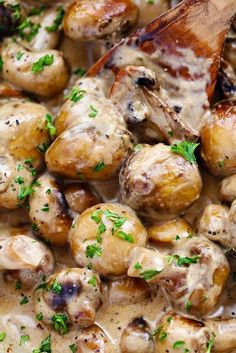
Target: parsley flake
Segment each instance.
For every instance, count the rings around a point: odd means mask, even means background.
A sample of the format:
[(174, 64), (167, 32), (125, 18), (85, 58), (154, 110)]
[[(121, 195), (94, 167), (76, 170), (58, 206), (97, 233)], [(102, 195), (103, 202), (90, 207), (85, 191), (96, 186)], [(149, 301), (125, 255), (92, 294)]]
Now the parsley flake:
[(30, 340), (30, 336), (28, 335), (22, 335), (20, 339), (20, 346), (24, 345), (26, 342)]
[(65, 11), (62, 6), (61, 6), (57, 8), (57, 12), (56, 17), (53, 22), (51, 26), (46, 26), (46, 31), (50, 32), (54, 32), (58, 30), (62, 22), (65, 12)]
[(92, 118), (96, 118), (96, 117), (98, 113), (98, 111), (94, 106), (90, 105), (89, 108), (90, 106), (91, 112), (89, 113), (89, 117)]
[(45, 66), (51, 66), (53, 64), (54, 60), (54, 56), (52, 55), (46, 55), (40, 58), (40, 59), (33, 63), (32, 67), (32, 71), (35, 75), (36, 74), (40, 72), (43, 71)]
[(150, 280), (158, 274), (162, 272), (162, 270), (149, 269), (151, 270), (146, 270), (140, 273), (140, 275), (143, 279), (147, 281)]
[(33, 350), (32, 353), (49, 353), (53, 352), (51, 350), (51, 335), (50, 335), (44, 339), (41, 343), (39, 348)]
[(85, 254), (87, 258), (92, 258), (96, 255), (97, 256), (101, 256), (102, 254), (102, 249), (95, 243), (96, 244), (89, 245), (86, 247), (86, 251)]
[(194, 154), (195, 149), (199, 146), (199, 143), (194, 143), (186, 141), (182, 141), (181, 143), (175, 144), (171, 146), (171, 151), (182, 156), (183, 157), (192, 164), (192, 163), (196, 163), (196, 158)]
[(98, 163), (93, 170), (93, 171), (98, 172), (102, 171), (106, 166), (104, 162), (102, 161), (98, 162)]
[(54, 330), (58, 332), (61, 335), (63, 335), (67, 333), (68, 331), (68, 323), (69, 321), (67, 315), (63, 314), (54, 314), (52, 318), (52, 322), (54, 326)]
[(94, 287), (98, 286), (97, 285), (97, 278), (94, 276), (92, 277), (91, 278), (88, 282), (88, 284), (92, 285)]
[(56, 134), (56, 127), (53, 125), (52, 120), (52, 116), (50, 114), (46, 114), (45, 118), (47, 123), (46, 125), (46, 129), (49, 131), (49, 135), (52, 137), (54, 137)]
[(79, 89), (81, 88), (73, 87), (71, 90), (70, 94), (69, 95), (65, 97), (65, 99), (69, 99), (74, 102), (76, 103), (80, 101), (84, 96), (84, 95), (86, 92), (86, 91)]
[(184, 346), (185, 345), (185, 341), (183, 341), (179, 340), (181, 341), (177, 341), (173, 344), (173, 348), (175, 349), (178, 349)]
[(0, 342), (3, 342), (6, 337), (6, 333), (4, 332), (0, 332)]
[(74, 343), (73, 345), (72, 343), (69, 347), (72, 352), (72, 353), (76, 353), (77, 352), (77, 348), (78, 348), (76, 344)]

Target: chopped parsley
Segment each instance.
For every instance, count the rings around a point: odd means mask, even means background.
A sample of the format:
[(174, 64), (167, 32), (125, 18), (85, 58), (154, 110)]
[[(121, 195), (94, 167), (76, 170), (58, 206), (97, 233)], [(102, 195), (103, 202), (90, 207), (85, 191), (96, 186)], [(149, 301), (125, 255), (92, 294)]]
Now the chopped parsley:
[(103, 211), (102, 210), (99, 210), (92, 212), (91, 217), (92, 220), (98, 224), (100, 223), (102, 214), (103, 214)]
[(167, 337), (167, 332), (163, 330), (163, 325), (161, 325), (161, 326), (152, 331), (149, 335), (150, 338), (154, 337), (158, 335), (160, 336), (158, 338), (160, 342), (164, 341)]
[(0, 73), (3, 69), (3, 60), (1, 56), (0, 57)]
[(106, 227), (104, 223), (102, 221), (99, 225), (97, 232), (97, 241), (98, 243), (102, 243), (102, 240), (101, 235), (106, 231)]
[(30, 340), (30, 336), (28, 335), (22, 335), (20, 339), (20, 346), (24, 345), (26, 342)]
[(96, 254), (96, 256), (100, 256), (102, 255), (102, 251), (101, 247), (100, 247), (95, 243), (96, 244), (89, 245), (86, 247), (86, 251), (85, 254), (87, 258), (93, 258)]
[(62, 6), (61, 6), (57, 8), (57, 13), (56, 17), (53, 22), (51, 26), (46, 26), (46, 30), (49, 32), (54, 32), (58, 30), (62, 22), (65, 12), (65, 11)]
[(47, 285), (48, 292), (49, 291), (51, 291), (57, 293), (55, 294), (60, 294), (62, 291), (62, 286), (58, 283), (57, 279), (54, 279), (52, 283), (49, 285)]
[(41, 209), (42, 211), (47, 212), (49, 211), (49, 205), (47, 202), (46, 205), (45, 203)]
[(50, 188), (46, 190), (46, 194), (51, 194), (51, 189)]
[(48, 54), (44, 56), (40, 58), (40, 59), (33, 63), (32, 67), (32, 71), (35, 75), (36, 74), (44, 70), (44, 67), (53, 65), (54, 60), (54, 56), (52, 55), (48, 55)]
[(220, 160), (218, 164), (220, 168), (224, 168), (225, 164), (224, 160), (221, 160), (221, 162)]
[(52, 120), (52, 116), (50, 114), (46, 114), (45, 118), (47, 123), (46, 124), (46, 128), (49, 132), (49, 134), (52, 138), (53, 137), (56, 135), (56, 127), (53, 125)]
[(43, 319), (43, 315), (41, 311), (40, 314), (39, 312), (36, 316), (36, 318), (38, 321), (42, 321)]
[(69, 347), (72, 352), (72, 353), (76, 353), (77, 352), (77, 348), (78, 348), (76, 344), (74, 343), (73, 345), (72, 343)]
[(194, 154), (195, 149), (198, 147), (199, 143), (194, 143), (186, 141), (182, 141), (181, 143), (175, 144), (171, 146), (171, 151), (182, 156), (183, 157), (192, 164), (192, 163), (196, 163), (196, 158)]
[(67, 315), (63, 314), (56, 314), (52, 316), (52, 321), (54, 328), (54, 330), (58, 332), (60, 335), (64, 335), (65, 334), (68, 332), (68, 323), (69, 321)]
[(53, 352), (51, 350), (51, 335), (50, 335), (44, 339), (41, 343), (39, 348), (33, 350), (32, 353), (49, 353)]
[(211, 338), (208, 342), (207, 345), (207, 349), (206, 353), (211, 353), (211, 351), (214, 345), (215, 335), (216, 334), (212, 333), (212, 337)]
[(147, 3), (150, 4), (155, 4), (155, 0), (147, 0)]
[(188, 300), (185, 305), (185, 308), (188, 312), (190, 310), (192, 306), (192, 302)]
[(143, 145), (141, 144), (136, 144), (135, 146), (134, 144), (133, 150), (136, 152), (140, 151), (143, 147)]
[(17, 281), (16, 280), (15, 288), (16, 290), (20, 290), (22, 287), (22, 286), (21, 282)]
[(90, 105), (91, 112), (89, 113), (89, 117), (92, 118), (96, 118), (96, 117), (98, 113), (98, 111), (94, 106)]
[(22, 201), (23, 200), (28, 196), (32, 194), (34, 191), (33, 187), (31, 186), (26, 186), (20, 185), (20, 187), (18, 195), (18, 200)]
[(175, 240), (180, 240), (180, 236), (178, 235), (177, 234)]
[(187, 257), (181, 257), (178, 255), (172, 255), (168, 257), (168, 263), (170, 264), (177, 260), (177, 266), (181, 267), (181, 266), (185, 265), (194, 264), (198, 263), (198, 262), (200, 258), (199, 256)]
[(184, 346), (185, 345), (185, 341), (183, 341), (179, 340), (181, 341), (177, 341), (173, 344), (173, 348), (175, 349), (178, 349)]
[(167, 334), (168, 335), (166, 331), (161, 331), (159, 335), (159, 341), (162, 342), (167, 338)]
[(4, 332), (0, 332), (0, 342), (3, 342), (6, 337), (6, 333)]
[(18, 27), (18, 30), (20, 35), (22, 39), (24, 39), (29, 42), (37, 35), (40, 27), (40, 24), (33, 23), (30, 19), (27, 18), (23, 20)]
[(113, 234), (120, 238), (130, 243), (134, 243), (134, 239), (132, 235), (125, 232), (121, 230), (119, 230)]
[(151, 270), (146, 270), (140, 273), (140, 275), (143, 279), (147, 281), (148, 280), (150, 280), (158, 274), (162, 272), (162, 270), (161, 270), (149, 269)]
[(24, 183), (24, 178), (21, 176), (17, 176), (15, 180), (16, 183), (20, 185)]
[(72, 101), (76, 103), (80, 101), (84, 96), (84, 95), (86, 92), (86, 91), (79, 89), (81, 88), (73, 87), (71, 90), (70, 94), (64, 98), (69, 99)]
[(27, 296), (24, 296), (20, 302), (20, 305), (24, 305), (28, 303), (29, 301)]
[(40, 5), (42, 6), (35, 8), (37, 7), (32, 8), (28, 15), (29, 16), (33, 16), (37, 15), (36, 16), (41, 14), (45, 9), (45, 6), (44, 5)]
[(97, 278), (94, 276), (92, 277), (91, 278), (88, 282), (88, 284), (92, 285), (94, 287), (98, 286), (97, 285)]
[(137, 269), (142, 269), (142, 267), (140, 263), (138, 262), (134, 265), (134, 269), (139, 270)]
[(74, 74), (78, 75), (76, 76), (82, 77), (86, 74), (86, 70), (82, 68), (78, 67), (80, 68), (77, 68), (74, 72)]
[(17, 60), (19, 61), (22, 57), (24, 54), (23, 52), (17, 52), (16, 57)]
[(32, 230), (34, 231), (38, 231), (39, 229), (38, 225), (34, 223), (31, 225)]
[(44, 153), (46, 152), (49, 146), (50, 145), (46, 142), (42, 142), (44, 143), (38, 145), (37, 148), (39, 152)]
[(99, 161), (101, 162), (98, 162), (96, 166), (94, 167), (93, 171), (98, 172), (102, 171), (106, 166), (104, 162), (103, 161)]

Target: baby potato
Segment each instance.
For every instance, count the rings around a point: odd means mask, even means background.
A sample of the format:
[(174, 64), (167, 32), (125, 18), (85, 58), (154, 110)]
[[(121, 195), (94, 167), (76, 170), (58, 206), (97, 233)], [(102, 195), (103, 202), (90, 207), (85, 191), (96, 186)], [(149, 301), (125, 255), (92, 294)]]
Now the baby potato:
[(77, 217), (71, 229), (70, 236), (70, 243), (73, 256), (79, 266), (85, 267), (91, 264), (93, 269), (102, 275), (107, 276), (117, 276), (126, 274), (129, 264), (131, 250), (138, 246), (145, 246), (146, 242), (147, 234), (145, 229), (133, 211), (128, 207), (117, 203), (113, 204), (109, 203), (104, 203), (95, 206), (87, 210)]
[(223, 177), (228, 176), (236, 172), (236, 100), (228, 100), (220, 102), (216, 105), (212, 113), (212, 117), (201, 130), (201, 155), (209, 171), (214, 175)]
[(9, 153), (17, 159), (22, 160), (31, 159), (34, 168), (41, 168), (44, 162), (44, 156), (42, 152), (40, 152), (40, 146), (48, 146), (50, 142), (49, 134), (45, 124), (47, 124), (46, 115), (49, 114), (48, 110), (42, 105), (21, 99), (12, 99), (0, 106), (0, 132), (1, 130), (0, 138), (1, 146), (5, 148)]
[[(69, 70), (61, 52), (54, 50), (46, 50), (39, 52), (31, 52), (9, 39), (4, 41), (1, 51), (1, 54), (3, 62), (3, 67), (2, 74), (3, 78), (9, 81), (22, 89), (44, 97), (50, 97), (59, 93), (66, 87), (69, 77)], [(19, 58), (18, 53), (22, 56)]]
[(181, 213), (195, 201), (199, 197), (202, 186), (202, 180), (196, 163), (191, 163), (181, 156), (172, 152), (169, 146), (160, 143), (154, 146), (150, 146), (146, 145), (138, 151), (131, 155), (122, 168), (120, 175), (120, 184), (122, 197), (126, 204), (136, 210), (145, 209), (153, 209), (159, 212), (174, 214)]
[(63, 246), (67, 245), (67, 237), (72, 221), (69, 215), (67, 205), (59, 184), (53, 177), (47, 174), (45, 174), (36, 180), (38, 186), (31, 195), (29, 201), (30, 208), (29, 215), (33, 224), (33, 228), (38, 236), (46, 240), (54, 245)]
[(187, 238), (191, 236), (192, 230), (191, 226), (184, 220), (181, 218), (177, 218), (175, 219), (174, 219), (164, 223), (151, 226), (147, 229), (149, 241), (151, 241), (158, 244), (159, 243), (170, 243), (176, 240), (182, 239), (183, 238)]
[(89, 0), (80, 0), (71, 4), (71, 5), (66, 12), (63, 22), (65, 34), (67, 36), (75, 41), (90, 41), (107, 37), (111, 35), (119, 34), (124, 32), (131, 28), (136, 23), (138, 16), (138, 9), (131, 0), (98, 0), (94, 3)]
[(78, 213), (81, 213), (87, 209), (99, 203), (101, 201), (100, 200), (99, 196), (95, 194), (89, 186), (89, 185), (82, 183), (77, 183), (68, 185), (64, 188), (64, 192), (66, 200), (71, 210)]
[(101, 123), (94, 121), (77, 125), (62, 133), (54, 142), (47, 151), (46, 156), (46, 161), (48, 169), (52, 172), (65, 177), (79, 180), (83, 179), (92, 180), (106, 180), (116, 175), (121, 165), (131, 150), (132, 146), (132, 136), (130, 132), (120, 125)]

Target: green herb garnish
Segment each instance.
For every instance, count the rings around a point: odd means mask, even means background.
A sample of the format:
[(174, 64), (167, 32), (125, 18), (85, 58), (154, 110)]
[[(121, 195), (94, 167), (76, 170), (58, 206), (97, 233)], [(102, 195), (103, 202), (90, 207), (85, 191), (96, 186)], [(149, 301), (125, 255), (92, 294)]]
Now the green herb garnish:
[(54, 60), (54, 56), (52, 55), (46, 55), (40, 58), (40, 59), (33, 63), (32, 67), (32, 71), (35, 75), (36, 74), (40, 72), (43, 71), (46, 66), (51, 66), (53, 64)]
[(182, 156), (183, 157), (192, 164), (196, 162), (196, 158), (194, 154), (195, 149), (198, 147), (199, 143), (194, 143), (186, 141), (183, 141), (179, 143), (172, 146), (171, 147), (171, 151)]

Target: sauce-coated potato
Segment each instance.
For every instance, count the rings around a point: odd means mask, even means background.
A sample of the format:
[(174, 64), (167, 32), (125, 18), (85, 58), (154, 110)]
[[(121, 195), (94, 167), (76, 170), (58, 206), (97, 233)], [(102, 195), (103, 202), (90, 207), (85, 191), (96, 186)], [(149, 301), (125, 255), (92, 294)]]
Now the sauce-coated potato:
[(95, 206), (87, 210), (80, 216), (76, 219), (70, 233), (70, 243), (73, 256), (78, 265), (84, 267), (91, 263), (93, 269), (104, 276), (108, 275), (112, 275), (116, 276), (125, 274), (129, 266), (130, 252), (137, 246), (145, 246), (147, 235), (145, 229), (133, 211), (129, 208), (120, 204), (103, 203)]
[(171, 152), (170, 147), (161, 144), (153, 146), (145, 146), (138, 151), (132, 154), (129, 159), (125, 162), (120, 174), (120, 181), (121, 191), (124, 201), (131, 207), (136, 210), (145, 209), (153, 209), (160, 212), (177, 214), (183, 211), (195, 201), (200, 195), (202, 184), (201, 177), (196, 163), (192, 164), (179, 155)]
[(213, 110), (211, 118), (201, 130), (201, 153), (207, 167), (212, 174), (218, 176), (227, 176), (236, 172), (236, 100), (229, 100), (218, 103)]
[(130, 132), (120, 125), (101, 123), (94, 121), (77, 125), (62, 133), (54, 142), (47, 151), (46, 156), (46, 161), (48, 169), (52, 172), (59, 174), (64, 177), (81, 180), (81, 179), (94, 180), (106, 180), (116, 175), (121, 165), (131, 150), (132, 146), (132, 136)]

